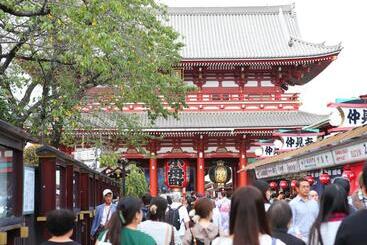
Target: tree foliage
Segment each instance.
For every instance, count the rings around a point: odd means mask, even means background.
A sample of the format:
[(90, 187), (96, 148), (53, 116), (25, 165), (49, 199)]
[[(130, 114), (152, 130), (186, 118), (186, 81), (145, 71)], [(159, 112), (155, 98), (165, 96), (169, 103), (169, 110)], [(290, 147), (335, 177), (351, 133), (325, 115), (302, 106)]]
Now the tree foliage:
[(112, 152), (108, 153), (104, 153), (100, 156), (99, 161), (101, 169), (103, 167), (114, 167), (118, 166), (118, 161), (120, 157), (120, 154), (114, 152), (110, 153)]
[[(69, 128), (79, 127), (78, 120), (82, 99), (89, 88), (101, 85), (113, 88), (114, 93), (106, 98), (105, 103), (113, 103), (120, 108), (127, 102), (143, 102), (147, 108), (151, 119), (176, 113), (184, 103), (184, 98), (187, 88), (173, 70), (180, 59), (179, 50), (183, 45), (177, 41), (178, 34), (162, 23), (166, 15), (166, 9), (152, 0), (111, 0), (107, 1), (91, 0), (62, 0), (58, 1), (38, 0), (1, 0), (0, 8), (0, 118), (8, 120), (18, 126), (29, 126), (34, 134), (39, 134), (46, 141), (57, 147), (60, 142), (63, 132)], [(163, 100), (174, 110), (166, 110), (163, 105)]]
[(135, 164), (131, 164), (127, 167), (129, 168), (129, 172), (126, 177), (125, 183), (126, 187), (126, 196), (131, 196), (141, 198), (148, 190), (148, 186), (143, 170), (138, 167)]

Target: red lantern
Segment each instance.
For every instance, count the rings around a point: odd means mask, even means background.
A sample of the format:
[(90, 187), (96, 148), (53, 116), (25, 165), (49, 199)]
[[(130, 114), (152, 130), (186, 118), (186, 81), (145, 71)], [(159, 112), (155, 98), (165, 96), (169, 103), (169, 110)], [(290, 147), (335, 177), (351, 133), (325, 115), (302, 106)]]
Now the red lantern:
[(311, 187), (314, 183), (314, 177), (310, 175), (308, 176), (306, 176), (305, 178), (309, 183)]
[(279, 185), (283, 190), (288, 188), (288, 184), (287, 181), (283, 180), (281, 181), (280, 181)]
[(277, 188), (277, 183), (275, 181), (271, 181), (273, 182), (270, 182), (269, 187), (274, 190)]
[(165, 184), (170, 188), (181, 188), (186, 187), (188, 182), (187, 183), (188, 168), (187, 170), (188, 165), (186, 161), (181, 159), (171, 159), (166, 161), (165, 168)]
[(330, 183), (330, 177), (328, 173), (324, 173), (322, 174), (321, 174), (319, 178), (320, 182), (324, 185), (326, 185)]
[(291, 182), (291, 186), (294, 190), (296, 188), (297, 184), (297, 180), (292, 180)]
[(354, 179), (355, 177), (355, 173), (351, 170), (348, 168), (344, 170), (342, 176), (342, 177), (348, 179), (350, 181)]

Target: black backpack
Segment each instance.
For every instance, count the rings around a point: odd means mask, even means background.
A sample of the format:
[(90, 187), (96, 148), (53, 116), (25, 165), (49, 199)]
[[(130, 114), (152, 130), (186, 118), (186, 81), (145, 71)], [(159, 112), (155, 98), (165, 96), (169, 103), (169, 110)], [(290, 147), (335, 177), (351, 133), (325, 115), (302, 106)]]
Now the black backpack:
[(169, 205), (168, 210), (166, 213), (166, 222), (172, 225), (177, 229), (175, 230), (179, 230), (181, 225), (180, 215), (179, 214), (179, 210), (182, 206), (181, 204), (178, 208), (174, 209), (172, 209)]

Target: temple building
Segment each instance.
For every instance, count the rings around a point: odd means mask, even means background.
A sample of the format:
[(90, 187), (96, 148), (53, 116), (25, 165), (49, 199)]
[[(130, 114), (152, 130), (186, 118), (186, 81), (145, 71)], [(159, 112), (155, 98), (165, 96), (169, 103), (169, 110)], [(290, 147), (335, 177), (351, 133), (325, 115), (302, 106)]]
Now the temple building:
[[(299, 111), (300, 103), (299, 94), (286, 92), (290, 86), (303, 85), (309, 82), (335, 60), (342, 49), (341, 45), (327, 46), (323, 43), (313, 43), (305, 41), (301, 37), (294, 5), (281, 5), (279, 6), (201, 8), (168, 8), (169, 19), (168, 24), (181, 34), (182, 41), (185, 45), (181, 51), (182, 59), (179, 66), (184, 82), (196, 86), (197, 91), (186, 96), (187, 107), (180, 112), (177, 119), (172, 117), (167, 119), (158, 118), (154, 125), (148, 127), (148, 117), (142, 105), (138, 103), (126, 104), (121, 113), (135, 113), (143, 124), (147, 126), (143, 130), (159, 138), (150, 141), (144, 148), (148, 154), (142, 154), (136, 149), (129, 148), (121, 143), (120, 148), (121, 157), (135, 162), (144, 169), (153, 196), (170, 188), (184, 188), (204, 194), (209, 169), (215, 167), (218, 171), (211, 175), (211, 180), (215, 179), (223, 186), (234, 188), (246, 185), (251, 177), (246, 171), (239, 171), (255, 160), (253, 147), (262, 140), (270, 141), (280, 137), (275, 134), (282, 130), (296, 131), (323, 120), (328, 117)], [(82, 129), (75, 132), (76, 137), (86, 139), (105, 137), (116, 134), (117, 128), (115, 117), (117, 109), (112, 106), (104, 112), (93, 110), (102, 106), (97, 103), (90, 103), (83, 108), (82, 117), (91, 129)], [(107, 88), (97, 87), (89, 90), (88, 97), (92, 99), (104, 92)]]

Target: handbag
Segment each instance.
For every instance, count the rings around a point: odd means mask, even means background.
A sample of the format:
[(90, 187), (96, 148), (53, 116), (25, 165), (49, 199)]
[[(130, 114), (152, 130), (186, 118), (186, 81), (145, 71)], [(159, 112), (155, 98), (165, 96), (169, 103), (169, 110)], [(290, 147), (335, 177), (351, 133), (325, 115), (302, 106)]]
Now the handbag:
[(101, 241), (98, 241), (98, 245), (112, 245), (112, 243), (108, 240), (107, 239), (107, 230), (106, 230), (101, 238)]

